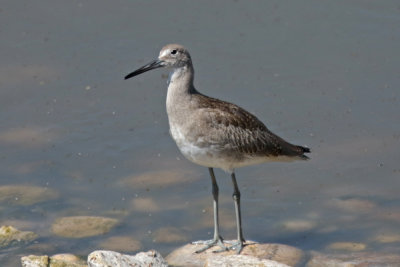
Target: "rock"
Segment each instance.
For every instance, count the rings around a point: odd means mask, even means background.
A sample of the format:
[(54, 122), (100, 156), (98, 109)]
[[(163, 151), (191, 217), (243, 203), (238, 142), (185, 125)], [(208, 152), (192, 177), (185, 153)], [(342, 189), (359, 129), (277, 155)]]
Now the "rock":
[(72, 216), (70, 217), (65, 217), (59, 218), (53, 223), (52, 228), (53, 233), (59, 236), (71, 238), (80, 238), (94, 236), (104, 234), (108, 232), (116, 225), (118, 221), (114, 219), (105, 217), (85, 216)]
[(33, 255), (27, 256), (21, 258), (21, 262), (23, 267), (87, 267), (86, 261), (72, 254), (58, 254), (50, 257), (46, 255), (40, 256)]
[(133, 203), (131, 205), (134, 211), (145, 212), (155, 212), (160, 211), (160, 207), (153, 199), (149, 198), (134, 198), (131, 203)]
[(352, 213), (366, 213), (371, 212), (375, 207), (376, 209), (376, 204), (373, 202), (368, 200), (355, 198), (350, 198), (348, 199), (333, 199), (331, 202), (332, 205), (344, 211), (346, 211)]
[(17, 146), (25, 148), (38, 148), (49, 144), (57, 137), (46, 128), (32, 127), (21, 127), (19, 128), (14, 128), (7, 130), (2, 130), (0, 133), (0, 143), (4, 144), (9, 145)]
[(308, 231), (316, 227), (316, 223), (312, 221), (306, 220), (290, 220), (282, 223), (282, 225), (285, 230), (285, 231), (300, 232)]
[(6, 185), (4, 186), (0, 186), (0, 203), (16, 205), (20, 205), (27, 206), (32, 205), (37, 203), (54, 199), (58, 197), (58, 192), (52, 189), (44, 187), (33, 186), (21, 185)]
[(87, 267), (87, 265), (86, 261), (72, 254), (57, 254), (50, 257), (50, 263), (49, 267)]
[(322, 267), (320, 266), (329, 267), (379, 267), (377, 266), (394, 267), (399, 266), (400, 260), (400, 255), (394, 254), (384, 254), (372, 252), (358, 252), (342, 254), (337, 254), (329, 255), (323, 254), (316, 252), (311, 252), (311, 258), (305, 267)]
[(291, 267), (285, 264), (270, 260), (263, 259), (259, 259), (255, 257), (243, 255), (233, 255), (227, 256), (217, 255), (211, 258), (207, 258), (204, 267), (260, 267)]
[(391, 243), (400, 242), (400, 234), (394, 233), (390, 233), (386, 234), (382, 233), (380, 234), (379, 234), (373, 239), (376, 241), (380, 243)]
[(23, 267), (48, 267), (49, 263), (49, 257), (45, 255), (44, 256), (28, 255), (30, 256), (25, 256), (21, 258), (21, 263)]
[(1, 227), (0, 228), (0, 248), (2, 249), (13, 246), (20, 245), (24, 245), (29, 243), (36, 239), (38, 237), (35, 233), (28, 231), (20, 231), (17, 229), (11, 226), (3, 226)]
[(116, 252), (110, 251), (99, 251), (101, 250), (90, 253), (88, 257), (88, 263), (89, 267), (106, 267), (110, 266), (127, 267), (140, 267), (144, 266), (161, 267), (168, 267), (167, 263), (157, 251), (152, 250), (145, 252), (141, 252), (135, 255), (131, 255), (121, 254)]
[(354, 242), (334, 242), (327, 246), (328, 249), (334, 250), (338, 250), (355, 251), (360, 251), (365, 250), (366, 246), (366, 244)]
[[(248, 240), (240, 255), (251, 257), (253, 262), (255, 258), (262, 262), (262, 260), (268, 260), (282, 264), (293, 266), (303, 261), (304, 257), (304, 253), (299, 249), (290, 246), (279, 244), (259, 244)], [(205, 265), (206, 263), (210, 265), (214, 260), (219, 261), (221, 257), (229, 258), (232, 256), (236, 256), (235, 251), (230, 251), (218, 253), (212, 253), (219, 248), (212, 248), (202, 253), (196, 254), (195, 251), (202, 247), (200, 245), (188, 244), (179, 248), (170, 253), (166, 258), (169, 264), (173, 266), (182, 266), (201, 267)], [(226, 260), (227, 262), (231, 260)]]
[(130, 252), (137, 251), (142, 247), (141, 242), (137, 240), (127, 236), (114, 236), (104, 240), (104, 241), (99, 244), (100, 249), (117, 251)]
[(144, 189), (163, 188), (171, 186), (185, 182), (191, 182), (200, 177), (191, 171), (187, 171), (178, 169), (176, 170), (172, 170), (168, 169), (163, 171), (155, 171), (144, 173), (139, 175), (135, 175), (123, 178), (117, 183), (125, 188), (128, 187), (136, 189), (134, 190), (140, 189)]
[(183, 231), (177, 228), (173, 227), (164, 227), (157, 229), (154, 234), (154, 242), (161, 243), (165, 243), (184, 242), (188, 240), (188, 239), (184, 234), (183, 236)]

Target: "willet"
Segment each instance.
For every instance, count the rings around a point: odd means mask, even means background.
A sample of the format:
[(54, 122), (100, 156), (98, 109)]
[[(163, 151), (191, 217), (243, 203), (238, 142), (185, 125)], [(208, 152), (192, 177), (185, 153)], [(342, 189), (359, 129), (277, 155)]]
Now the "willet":
[[(243, 247), (245, 240), (243, 236), (241, 223), (240, 194), (234, 171), (235, 168), (272, 161), (288, 161), (309, 159), (303, 154), (310, 152), (308, 148), (291, 144), (271, 132), (258, 118), (236, 105), (203, 95), (196, 90), (193, 84), (194, 76), (194, 71), (190, 54), (183, 46), (176, 44), (171, 44), (163, 47), (157, 59), (131, 73), (124, 78), (127, 79), (150, 70), (163, 67), (172, 69), (169, 78), (166, 105), (171, 135), (183, 155), (192, 162), (207, 167), (211, 176), (214, 214), (214, 235), (212, 240), (198, 241), (192, 243), (197, 244), (204, 244), (205, 246), (196, 252), (202, 252), (217, 245), (222, 249), (217, 251), (234, 250), (239, 254)], [(237, 231), (237, 241), (228, 243), (231, 246), (225, 246), (223, 238), (219, 235), (218, 202), (218, 195), (219, 191), (213, 168), (220, 168), (230, 173), (234, 189), (233, 196), (235, 207)]]

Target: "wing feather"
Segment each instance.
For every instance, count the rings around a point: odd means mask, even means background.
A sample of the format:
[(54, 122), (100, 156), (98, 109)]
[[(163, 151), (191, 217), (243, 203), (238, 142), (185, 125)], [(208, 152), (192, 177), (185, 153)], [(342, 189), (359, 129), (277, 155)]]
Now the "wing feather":
[[(208, 97), (200, 94), (198, 99), (199, 111), (207, 116), (204, 121), (207, 123), (209, 128), (212, 128), (216, 131), (213, 139), (215, 143), (220, 145), (226, 148), (253, 156), (298, 156), (308, 158), (303, 154), (309, 152), (309, 148), (293, 145), (273, 133), (255, 116), (238, 106), (231, 103)], [(202, 112), (201, 109), (206, 109), (206, 112)]]

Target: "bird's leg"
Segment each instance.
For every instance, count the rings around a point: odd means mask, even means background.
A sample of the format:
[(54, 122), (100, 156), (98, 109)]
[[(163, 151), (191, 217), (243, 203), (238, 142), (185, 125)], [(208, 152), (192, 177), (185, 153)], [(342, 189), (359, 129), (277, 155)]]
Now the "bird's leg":
[(204, 240), (192, 242), (192, 244), (202, 244), (206, 246), (202, 248), (194, 252), (199, 253), (200, 253), (212, 247), (217, 245), (221, 247), (221, 250), (215, 251), (217, 252), (226, 251), (227, 247), (223, 244), (223, 239), (219, 234), (219, 228), (218, 207), (218, 198), (219, 190), (214, 173), (213, 168), (209, 168), (209, 172), (211, 177), (212, 185), (213, 202), (214, 218), (214, 236), (212, 240), (210, 240), (202, 241)]
[(243, 249), (245, 240), (244, 240), (242, 231), (241, 220), (240, 198), (240, 193), (234, 172), (232, 172), (231, 176), (233, 184), (234, 190), (233, 196), (235, 207), (236, 218), (237, 230), (237, 241), (233, 242), (231, 246), (227, 249), (232, 250), (236, 250), (237, 254), (240, 254), (241, 250)]

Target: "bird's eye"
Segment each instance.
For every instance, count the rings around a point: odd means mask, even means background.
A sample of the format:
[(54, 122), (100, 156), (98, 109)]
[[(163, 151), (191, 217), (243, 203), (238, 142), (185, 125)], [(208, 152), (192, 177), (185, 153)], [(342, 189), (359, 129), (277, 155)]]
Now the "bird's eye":
[(173, 50), (172, 49), (171, 54), (175, 55), (177, 52), (177, 50)]

